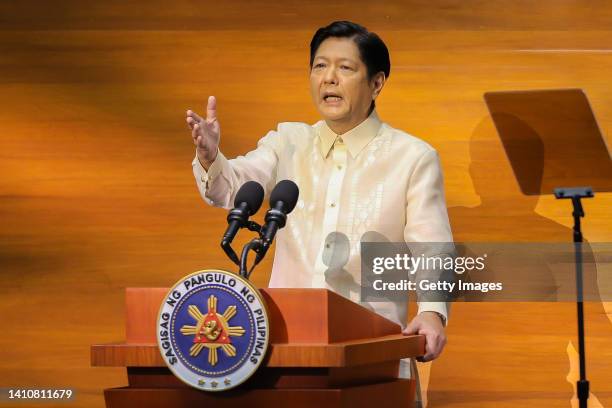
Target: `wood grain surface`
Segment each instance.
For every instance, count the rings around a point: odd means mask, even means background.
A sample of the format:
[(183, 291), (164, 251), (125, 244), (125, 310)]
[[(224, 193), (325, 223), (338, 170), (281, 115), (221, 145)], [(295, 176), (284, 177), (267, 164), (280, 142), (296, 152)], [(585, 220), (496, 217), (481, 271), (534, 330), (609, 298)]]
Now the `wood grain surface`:
[[(373, 341), (357, 340), (347, 341), (330, 344), (323, 343), (301, 344), (285, 344), (281, 343), (271, 344), (266, 366), (271, 367), (352, 367), (419, 356), (424, 354), (424, 336), (404, 336), (399, 334), (381, 337)], [(137, 344), (115, 343), (117, 344), (100, 344), (92, 345), (91, 352), (91, 366), (104, 367), (164, 367), (165, 363), (160, 354), (156, 343), (142, 344)]]
[(415, 380), (397, 379), (396, 380), (354, 387), (317, 388), (311, 389), (236, 389), (227, 391), (223, 393), (205, 393), (194, 389), (176, 388), (139, 389), (135, 388), (120, 388), (105, 391), (105, 397), (109, 408), (131, 408), (135, 406), (144, 406), (154, 408), (164, 408), (170, 406), (175, 406), (179, 408), (197, 406), (218, 406), (222, 405), (229, 408), (241, 408), (247, 406), (288, 406), (298, 408), (318, 407), (323, 408), (368, 408), (376, 405), (383, 401), (395, 400), (400, 402), (403, 406), (408, 406), (414, 395), (415, 389)]
[[(270, 323), (270, 344), (279, 343), (331, 343), (368, 338), (373, 338), (401, 333), (401, 326), (327, 289), (299, 288), (261, 288), (260, 291), (265, 303)], [(157, 331), (156, 327), (161, 305), (171, 288), (126, 288), (126, 332), (125, 343), (157, 343)], [(360, 321), (360, 325), (354, 325), (347, 317)]]
[[(523, 242), (570, 241), (570, 203), (521, 195), (483, 100), (484, 92), (523, 89), (584, 88), (610, 147), (612, 124), (612, 2), (601, 0), (582, 2), (570, 0), (516, 1), (445, 1), (396, 0), (383, 3), (359, 1), (264, 2), (160, 1), (52, 2), (25, 0), (0, 4), (0, 317), (4, 330), (0, 340), (0, 386), (73, 387), (77, 394), (69, 407), (103, 407), (102, 389), (128, 384), (124, 369), (90, 367), (89, 345), (124, 341), (124, 288), (129, 287), (167, 287), (187, 273), (206, 268), (234, 269), (219, 248), (226, 212), (206, 206), (199, 197), (190, 168), (194, 150), (184, 119), (185, 109), (201, 110), (209, 93), (217, 96), (222, 133), (221, 147), (229, 158), (247, 152), (268, 131), (283, 121), (313, 122), (319, 120), (308, 93), (308, 44), (315, 29), (338, 18), (360, 22), (383, 37), (391, 52), (391, 76), (377, 103), (380, 118), (394, 126), (424, 139), (438, 149), (443, 166), (449, 211), (455, 240)], [(448, 327), (449, 343), (442, 357), (422, 372), (430, 407), (570, 407), (573, 393), (570, 378), (576, 375), (575, 307), (572, 303), (546, 304), (454, 304)], [(593, 406), (612, 406), (612, 329), (609, 305), (587, 304), (587, 358)], [(612, 242), (612, 197), (608, 192), (585, 202), (584, 236), (591, 242)], [(271, 256), (254, 273), (254, 283), (263, 288), (269, 279)], [(237, 239), (237, 247), (246, 241), (246, 235)]]

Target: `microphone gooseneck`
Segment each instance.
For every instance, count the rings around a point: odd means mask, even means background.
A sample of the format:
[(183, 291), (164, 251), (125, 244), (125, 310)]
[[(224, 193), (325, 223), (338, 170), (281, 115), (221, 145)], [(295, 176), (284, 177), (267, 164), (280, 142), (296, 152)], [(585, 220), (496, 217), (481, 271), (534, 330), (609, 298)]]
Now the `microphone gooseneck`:
[(222, 238), (221, 247), (232, 261), (240, 266), (240, 261), (234, 250), (231, 248), (231, 244), (240, 228), (249, 227), (249, 217), (255, 214), (259, 209), (263, 201), (264, 193), (263, 187), (258, 183), (254, 181), (248, 181), (242, 185), (236, 195), (234, 202), (234, 208), (229, 213), (227, 217), (228, 226)]
[(287, 180), (281, 180), (275, 187), (271, 193), (270, 200), (270, 207), (265, 216), (265, 222), (261, 236), (262, 243), (255, 260), (255, 265), (262, 260), (270, 247), (278, 230), (282, 228), (286, 225), (287, 215), (292, 212), (296, 205), (299, 195), (299, 188), (293, 181)]

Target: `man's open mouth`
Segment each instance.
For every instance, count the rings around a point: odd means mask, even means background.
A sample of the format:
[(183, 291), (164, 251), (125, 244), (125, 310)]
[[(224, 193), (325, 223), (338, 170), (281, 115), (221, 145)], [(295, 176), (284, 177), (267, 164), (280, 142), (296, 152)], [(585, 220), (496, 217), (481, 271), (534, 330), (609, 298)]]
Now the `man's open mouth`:
[(325, 95), (324, 93), (323, 100), (326, 102), (337, 102), (343, 99), (342, 98), (342, 97), (336, 94), (330, 93), (326, 93)]

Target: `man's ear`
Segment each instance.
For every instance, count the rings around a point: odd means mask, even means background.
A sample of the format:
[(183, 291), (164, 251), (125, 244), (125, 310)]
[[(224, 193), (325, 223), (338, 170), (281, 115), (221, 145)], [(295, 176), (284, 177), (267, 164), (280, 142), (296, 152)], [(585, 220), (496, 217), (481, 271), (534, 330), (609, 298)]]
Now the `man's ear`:
[(371, 80), (370, 83), (373, 93), (372, 97), (374, 99), (378, 96), (382, 89), (386, 81), (385, 73), (381, 71), (374, 75)]

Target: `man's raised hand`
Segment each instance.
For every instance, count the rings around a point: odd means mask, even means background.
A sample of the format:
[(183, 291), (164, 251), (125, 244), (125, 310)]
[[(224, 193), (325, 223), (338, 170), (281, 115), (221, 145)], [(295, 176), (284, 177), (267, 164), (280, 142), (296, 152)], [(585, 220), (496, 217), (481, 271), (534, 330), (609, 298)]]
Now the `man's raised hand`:
[(216, 98), (209, 95), (206, 112), (206, 118), (202, 118), (196, 113), (191, 110), (186, 111), (186, 121), (192, 133), (193, 142), (196, 146), (197, 155), (199, 160), (206, 169), (210, 166), (217, 156), (220, 137), (220, 126), (216, 116)]

